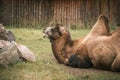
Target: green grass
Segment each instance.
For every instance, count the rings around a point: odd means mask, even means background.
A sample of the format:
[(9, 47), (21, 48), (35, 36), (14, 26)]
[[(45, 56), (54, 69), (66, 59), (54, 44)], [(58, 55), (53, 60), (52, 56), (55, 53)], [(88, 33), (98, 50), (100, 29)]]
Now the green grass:
[[(68, 70), (67, 67), (61, 64), (57, 63), (57, 62), (54, 57), (52, 53), (51, 47), (50, 43), (48, 39), (43, 39), (42, 36), (42, 30), (28, 29), (23, 29), (11, 28), (13, 29), (9, 29), (15, 34), (17, 42), (18, 43), (23, 44), (27, 46), (31, 51), (35, 53), (36, 59), (37, 61), (33, 63), (28, 62), (24, 62), (22, 61), (12, 66), (10, 66), (6, 69), (0, 67), (0, 80), (120, 80), (120, 74), (118, 73), (95, 72), (93, 71), (92, 73), (92, 70), (87, 72), (87, 71), (82, 70), (81, 74), (78, 73), (76, 76), (74, 73), (70, 73), (70, 67)], [(88, 33), (90, 31), (88, 30), (82, 29), (84, 30), (70, 30), (70, 32), (73, 38), (76, 39)]]

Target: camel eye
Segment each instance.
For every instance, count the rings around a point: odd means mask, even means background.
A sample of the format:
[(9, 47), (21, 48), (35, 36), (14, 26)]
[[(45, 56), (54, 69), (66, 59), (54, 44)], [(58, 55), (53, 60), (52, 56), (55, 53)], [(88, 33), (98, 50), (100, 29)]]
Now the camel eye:
[(54, 32), (58, 32), (58, 30), (56, 29), (54, 29)]

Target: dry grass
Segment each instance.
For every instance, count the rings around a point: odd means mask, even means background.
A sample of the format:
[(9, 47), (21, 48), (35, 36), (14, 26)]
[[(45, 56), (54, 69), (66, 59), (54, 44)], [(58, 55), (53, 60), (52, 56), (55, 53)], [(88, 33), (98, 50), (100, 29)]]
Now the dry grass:
[[(77, 69), (80, 73), (79, 72), (76, 76), (74, 73), (76, 69), (74, 69), (71, 73), (71, 69), (69, 68), (68, 70), (66, 66), (57, 63), (57, 62), (54, 58), (54, 56), (53, 56), (50, 43), (48, 39), (43, 39), (42, 36), (42, 30), (26, 29), (22, 29), (12, 28), (14, 29), (10, 29), (15, 35), (17, 39), (17, 43), (23, 44), (27, 46), (29, 48), (34, 52), (37, 60), (35, 63), (26, 62), (22, 62), (22, 61), (14, 65), (9, 67), (10, 68), (5, 69), (1, 67), (0, 68), (0, 80), (120, 80), (120, 74), (118, 73), (110, 73), (110, 75), (108, 71), (108, 73), (95, 72), (93, 71), (92, 73), (92, 70), (87, 72), (88, 71), (82, 70), (82, 71)], [(70, 30), (71, 33), (74, 39), (76, 39), (88, 33), (89, 30)]]

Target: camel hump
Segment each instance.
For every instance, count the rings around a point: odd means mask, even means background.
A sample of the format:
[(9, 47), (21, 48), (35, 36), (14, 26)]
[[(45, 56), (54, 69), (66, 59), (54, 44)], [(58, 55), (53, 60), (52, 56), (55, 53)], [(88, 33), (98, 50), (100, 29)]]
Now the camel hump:
[(101, 14), (98, 18), (100, 20), (104, 20), (106, 22), (104, 23), (109, 23), (109, 22), (108, 18), (104, 15)]
[(97, 20), (94, 26), (93, 26), (91, 31), (90, 32), (91, 34), (96, 35), (109, 35), (110, 33), (110, 28), (109, 30), (110, 26), (109, 28), (109, 22), (108, 18), (104, 15), (100, 15)]
[(120, 42), (120, 28), (117, 29), (111, 33), (112, 35), (112, 39), (117, 40), (119, 40)]

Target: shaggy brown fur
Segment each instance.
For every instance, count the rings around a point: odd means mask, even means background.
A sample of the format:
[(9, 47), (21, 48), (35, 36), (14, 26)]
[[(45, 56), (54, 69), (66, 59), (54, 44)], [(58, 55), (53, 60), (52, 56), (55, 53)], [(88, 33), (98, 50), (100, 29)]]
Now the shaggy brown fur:
[(120, 41), (120, 36), (119, 32), (120, 34), (120, 29), (118, 29), (118, 30), (114, 32), (111, 36), (99, 36), (99, 37), (95, 39), (90, 41), (90, 43), (89, 41), (87, 47), (88, 49), (90, 58), (92, 61), (94, 65), (94, 67), (104, 69), (111, 70), (112, 67), (112, 71), (120, 71), (119, 59), (120, 47), (120, 43), (119, 45)]
[[(86, 59), (86, 57), (90, 60), (91, 60), (92, 63), (94, 67), (102, 69), (116, 71), (120, 71), (119, 56), (120, 56), (119, 52), (120, 54), (120, 29), (115, 30), (110, 36), (109, 33), (105, 33), (107, 32), (103, 30), (100, 27), (103, 27), (107, 29), (108, 24), (104, 17), (102, 16), (100, 16), (98, 20), (95, 25), (94, 25), (92, 29), (88, 35), (82, 40), (80, 45), (75, 55), (70, 57), (69, 60), (69, 65), (73, 66), (82, 67), (83, 67), (84, 64), (85, 69), (89, 63)], [(100, 31), (96, 31), (97, 27), (98, 27), (101, 29), (97, 29)], [(77, 62), (76, 60), (77, 58)], [(81, 61), (82, 60), (84, 61)]]
[(79, 45), (83, 38), (81, 38), (77, 40), (72, 40), (71, 36), (68, 30), (63, 26), (59, 24), (58, 24), (54, 27), (49, 27), (43, 31), (44, 35), (44, 37), (50, 38), (49, 39), (51, 43), (52, 49), (55, 57), (58, 61), (60, 63), (67, 64), (67, 62), (66, 62), (69, 57), (75, 53), (76, 53), (76, 51)]
[[(78, 49), (79, 52), (78, 46), (80, 49), (80, 46), (84, 43), (85, 39), (89, 38), (89, 37), (86, 36), (86, 37), (81, 38), (77, 40), (72, 40), (71, 36), (69, 32), (66, 28), (61, 25), (57, 24), (59, 25), (57, 25), (54, 27), (48, 27), (43, 31), (44, 35), (44, 37), (46, 37), (50, 40), (52, 48), (54, 55), (60, 64), (61, 63), (67, 64), (68, 62), (68, 57), (69, 59), (71, 55), (75, 54)], [(100, 35), (109, 35), (110, 32), (108, 23), (108, 19), (104, 16), (101, 15), (98, 19), (96, 23), (91, 31), (88, 35), (90, 34), (97, 35), (95, 36)], [(86, 67), (90, 67), (92, 64), (90, 59), (89, 61), (89, 57), (85, 54), (83, 55), (87, 57), (84, 58), (88, 61), (88, 64), (84, 63), (88, 66)], [(88, 52), (84, 50), (86, 49), (83, 49), (83, 53), (87, 53)], [(83, 40), (84, 38), (84, 41), (82, 41)], [(82, 42), (81, 44), (81, 40)], [(85, 48), (87, 47), (83, 47)]]

